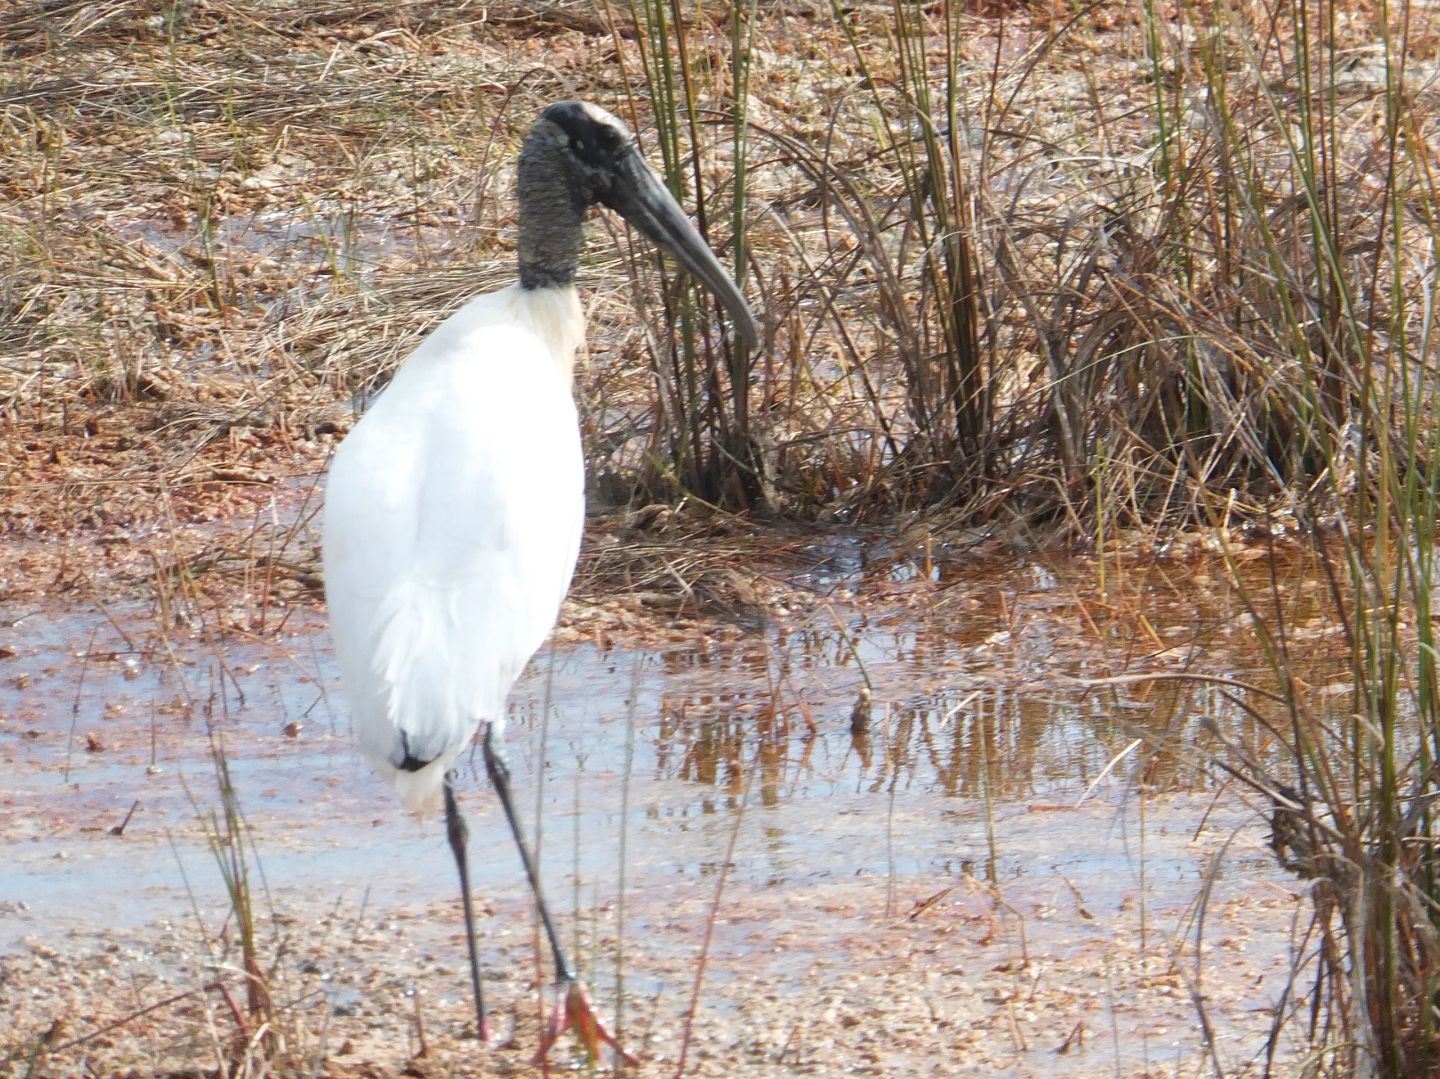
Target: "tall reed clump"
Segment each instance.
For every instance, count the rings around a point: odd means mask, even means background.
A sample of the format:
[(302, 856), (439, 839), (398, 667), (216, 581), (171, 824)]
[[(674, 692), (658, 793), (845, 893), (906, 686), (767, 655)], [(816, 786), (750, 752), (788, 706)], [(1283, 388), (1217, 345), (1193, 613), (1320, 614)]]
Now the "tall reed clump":
[[(1324, 704), (1299, 678), (1303, 653), (1281, 601), (1250, 593), (1252, 623), (1275, 668), (1285, 705), (1270, 729), (1282, 753), (1265, 764), (1230, 745), (1221, 761), (1267, 793), (1274, 805), (1272, 845), (1283, 865), (1308, 881), (1315, 915), (1296, 968), (1309, 972), (1289, 1006), (1307, 1016), (1319, 1074), (1404, 1076), (1434, 1074), (1440, 1066), (1440, 833), (1433, 804), (1440, 775), (1440, 708), (1432, 595), (1440, 482), (1440, 381), (1434, 324), (1440, 232), (1435, 151), (1411, 74), (1409, 8), (1376, 10), (1368, 49), (1344, 47), (1366, 15), (1358, 5), (1295, 1), (1255, 24), (1221, 5), (1188, 11), (1177, 29), (1149, 8), (1159, 180), (1167, 193), (1162, 217), (1142, 241), (1131, 225), (1110, 275), (1133, 317), (1103, 352), (1138, 388), (1127, 423), (1159, 472), (1161, 459), (1188, 470), (1204, 511), (1218, 524), (1231, 505), (1218, 488), (1266, 479), (1304, 525), (1328, 580), (1329, 603), (1347, 641), (1350, 691), (1343, 709)], [(1146, 362), (1164, 347), (1166, 362)]]
[[(900, 179), (903, 204), (877, 211), (872, 185), (853, 176), (822, 144), (781, 124), (757, 125), (751, 115), (750, 74), (757, 5), (738, 1), (718, 15), (671, 0), (631, 0), (640, 66), (668, 184), (682, 198), (693, 193), (702, 232), (725, 219), (738, 280), (748, 281), (768, 326), (762, 372), (740, 342), (727, 339), (689, 285), (665, 291), (665, 319), (652, 319), (647, 343), (657, 400), (646, 471), (636, 486), (646, 495), (694, 494), (734, 509), (762, 504), (801, 514), (843, 495), (856, 507), (875, 494), (884, 505), (937, 500), (974, 486), (991, 454), (992, 434), (987, 351), (982, 350), (978, 271), (971, 220), (958, 71), (961, 4), (945, 4), (946, 71), (932, 72), (928, 55), (936, 38), (919, 7), (895, 3), (893, 33), (883, 58), (871, 57), (870, 43), (851, 33), (853, 56), (872, 88), (899, 80), (896, 95), (877, 93), (884, 169)], [(772, 197), (779, 173), (804, 178), (814, 192), (787, 192), (765, 203), (768, 244), (758, 259), (747, 245), (752, 164), (767, 173)], [(779, 113), (810, 114), (818, 97), (802, 73), (787, 71), (793, 97), (780, 103)], [(864, 277), (878, 302), (858, 330), (844, 325), (855, 311), (854, 277)], [(816, 197), (824, 204), (821, 225), (795, 209)], [(708, 163), (722, 162), (728, 182), (710, 181)], [(851, 29), (837, 8), (838, 26)]]
[[(920, 5), (894, 0), (889, 38), (879, 43), (862, 39), (837, 1), (832, 0), (833, 14), (846, 39), (870, 97), (881, 153), (900, 185), (899, 215), (883, 230), (865, 207), (851, 206), (846, 214), (861, 243), (869, 248), (869, 265), (878, 286), (878, 334), (892, 346), (905, 390), (902, 418), (887, 425), (894, 454), (888, 465), (901, 474), (898, 485), (931, 502), (970, 491), (983, 476), (995, 444), (991, 392), (991, 352), (981, 346), (980, 272), (975, 250), (970, 178), (972, 118), (962, 93), (962, 3), (944, 2), (932, 20)], [(833, 187), (843, 201), (843, 187)]]
[[(685, 203), (693, 192), (698, 227), (724, 259), (727, 253), (713, 224), (723, 219), (731, 238), (728, 255), (743, 289), (749, 272), (746, 246), (749, 59), (756, 2), (739, 0), (728, 8), (726, 46), (711, 46), (714, 29), (703, 12), (690, 12), (677, 0), (631, 0), (629, 11), (637, 30), (637, 43), (651, 123), (642, 125), (627, 72), (632, 122), (652, 130), (663, 160), (662, 174), (671, 191)], [(711, 302), (687, 282), (663, 289), (663, 319), (651, 319), (646, 344), (657, 403), (644, 472), (637, 480), (644, 493), (665, 496), (689, 494), (732, 508), (747, 508), (763, 499), (760, 465), (748, 416), (753, 359), (744, 342), (727, 333)], [(711, 181), (708, 162), (723, 155), (729, 159), (728, 185)], [(728, 51), (729, 66), (711, 67), (715, 55)], [(728, 147), (721, 148), (711, 130), (728, 131)]]
[[(831, 490), (865, 489), (859, 512), (950, 503), (972, 526), (1014, 515), (1039, 532), (1089, 540), (1118, 528), (1155, 529), (1205, 523), (1216, 500), (1232, 497), (1231, 518), (1334, 516), (1352, 494), (1374, 350), (1394, 347), (1383, 320), (1414, 310), (1417, 274), (1429, 257), (1423, 210), (1409, 186), (1429, 177), (1394, 177), (1390, 142), (1409, 153), (1409, 170), (1422, 170), (1426, 99), (1387, 82), (1385, 58), (1403, 55), (1385, 20), (1360, 5), (1279, 3), (1273, 11), (1203, 4), (1174, 13), (1142, 0), (1135, 34), (1098, 37), (1107, 6), (1089, 6), (1012, 44), (1006, 22), (975, 20), (955, 0), (937, 5), (891, 4), (885, 19), (833, 4), (832, 19), (848, 43), (856, 86), (835, 98), (821, 136), (761, 131), (783, 164), (811, 176), (825, 208), (827, 249), (850, 247), (864, 272), (836, 258), (824, 303), (849, 323), (835, 332), (861, 375), (884, 478), (862, 485), (859, 468)], [(1115, 72), (1075, 65), (1085, 55), (1114, 58)], [(842, 306), (862, 278), (872, 302)], [(869, 154), (856, 156), (853, 138), (868, 123)], [(848, 161), (836, 149), (845, 134), (852, 139)], [(1136, 50), (1128, 66), (1120, 40)]]

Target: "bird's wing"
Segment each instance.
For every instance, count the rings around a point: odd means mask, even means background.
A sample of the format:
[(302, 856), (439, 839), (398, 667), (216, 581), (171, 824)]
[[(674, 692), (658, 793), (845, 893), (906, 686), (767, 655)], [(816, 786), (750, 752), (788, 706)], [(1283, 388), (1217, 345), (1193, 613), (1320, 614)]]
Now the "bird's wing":
[(508, 689), (553, 625), (573, 571), (583, 519), (583, 469), (575, 414), (568, 387), (535, 337), (491, 326), (474, 355), (462, 360), (417, 354), (337, 451), (327, 486), (324, 537), (326, 591), (335, 641), (360, 747), (388, 779), (406, 761), (442, 760), (441, 771), (471, 737), (479, 720), (502, 721)]

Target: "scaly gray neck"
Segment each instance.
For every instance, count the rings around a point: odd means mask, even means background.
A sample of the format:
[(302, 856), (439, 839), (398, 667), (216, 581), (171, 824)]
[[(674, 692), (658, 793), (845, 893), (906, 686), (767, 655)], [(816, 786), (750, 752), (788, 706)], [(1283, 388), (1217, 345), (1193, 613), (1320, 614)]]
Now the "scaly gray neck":
[(584, 194), (573, 185), (563, 157), (567, 152), (551, 132), (533, 130), (527, 137), (520, 156), (517, 174), (520, 224), (518, 255), (520, 282), (525, 289), (550, 288), (574, 285), (583, 243), (583, 220), (587, 205)]

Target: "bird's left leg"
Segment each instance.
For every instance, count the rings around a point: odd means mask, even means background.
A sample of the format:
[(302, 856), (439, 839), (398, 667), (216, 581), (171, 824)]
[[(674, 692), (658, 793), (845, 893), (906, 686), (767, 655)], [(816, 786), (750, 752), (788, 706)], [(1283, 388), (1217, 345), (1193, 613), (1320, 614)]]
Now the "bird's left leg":
[(508, 821), (535, 898), (538, 911), (554, 957), (557, 987), (560, 999), (543, 1035), (535, 1063), (542, 1061), (563, 1032), (573, 1028), (592, 1058), (597, 1055), (602, 1044), (609, 1045), (630, 1064), (638, 1063), (637, 1059), (623, 1049), (594, 1012), (583, 985), (578, 980), (570, 963), (566, 957), (544, 899), (539, 877), (519, 824), (512, 798), (508, 765), (503, 757), (503, 748), (496, 744), (493, 725), (488, 725), (482, 746), (486, 768)]

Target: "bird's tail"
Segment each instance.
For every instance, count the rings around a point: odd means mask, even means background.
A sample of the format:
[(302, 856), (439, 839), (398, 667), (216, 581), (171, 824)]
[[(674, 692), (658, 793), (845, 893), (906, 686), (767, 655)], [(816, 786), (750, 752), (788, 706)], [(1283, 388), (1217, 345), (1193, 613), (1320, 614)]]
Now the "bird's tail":
[(407, 811), (417, 816), (434, 816), (442, 807), (445, 775), (454, 758), (454, 754), (448, 754), (413, 772), (390, 768), (388, 777)]
[(463, 693), (456, 690), (454, 673), (445, 667), (446, 636), (453, 631), (453, 619), (425, 590), (407, 587), (394, 590), (379, 609), (382, 616), (370, 650), (371, 667), (360, 681), (378, 688), (374, 698), (359, 713), (363, 721), (357, 726), (357, 742), (380, 774), (393, 786), (408, 812), (420, 815), (432, 815), (441, 809), (445, 774), (468, 741), (473, 730)]

